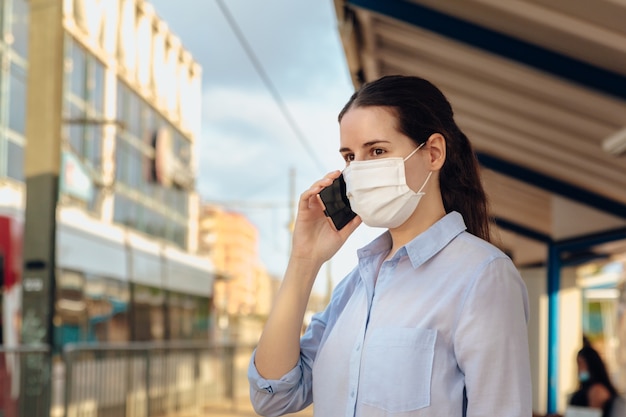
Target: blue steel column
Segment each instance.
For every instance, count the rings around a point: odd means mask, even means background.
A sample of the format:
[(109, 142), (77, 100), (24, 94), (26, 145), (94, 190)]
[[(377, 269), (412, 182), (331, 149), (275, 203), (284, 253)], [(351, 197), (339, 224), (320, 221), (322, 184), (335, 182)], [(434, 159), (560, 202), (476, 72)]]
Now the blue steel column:
[(548, 250), (547, 292), (548, 300), (548, 355), (547, 362), (548, 378), (547, 409), (547, 413), (556, 413), (557, 409), (558, 379), (558, 356), (559, 340), (558, 336), (559, 326), (559, 296), (561, 273), (561, 268), (560, 251), (555, 243), (548, 243)]

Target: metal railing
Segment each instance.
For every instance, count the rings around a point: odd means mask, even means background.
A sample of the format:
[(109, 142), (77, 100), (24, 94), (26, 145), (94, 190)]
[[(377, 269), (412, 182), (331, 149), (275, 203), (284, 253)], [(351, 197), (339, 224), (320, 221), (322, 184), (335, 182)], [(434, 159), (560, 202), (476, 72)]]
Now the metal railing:
[[(237, 402), (247, 396), (247, 365), (253, 346), (215, 345), (170, 342), (166, 343), (93, 344), (68, 344), (60, 355), (51, 355), (48, 349), (30, 349), (22, 347), (15, 349), (0, 349), (3, 361), (12, 367), (4, 373), (0, 370), (0, 417), (151, 417), (202, 416), (209, 407), (237, 407)], [(40, 398), (41, 403), (35, 409), (32, 404), (28, 404), (28, 414), (19, 399), (20, 377), (26, 377), (33, 384), (20, 386), (36, 389), (40, 376), (19, 374), (19, 364), (26, 360), (43, 360), (41, 372), (47, 372), (51, 383), (41, 385), (49, 388)], [(33, 414), (34, 409), (42, 411)]]

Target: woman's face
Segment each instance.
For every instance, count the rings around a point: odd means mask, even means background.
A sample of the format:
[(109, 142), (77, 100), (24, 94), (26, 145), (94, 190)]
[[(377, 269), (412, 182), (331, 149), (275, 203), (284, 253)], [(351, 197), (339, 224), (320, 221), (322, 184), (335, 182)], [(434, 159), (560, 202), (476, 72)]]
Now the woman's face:
[[(412, 140), (397, 130), (397, 119), (392, 111), (383, 107), (369, 107), (352, 107), (343, 117), (340, 123), (340, 152), (347, 165), (352, 161), (361, 161), (392, 157), (398, 157), (405, 158), (419, 146)], [(424, 182), (428, 173), (428, 152), (424, 152), (424, 146), (405, 162), (405, 169), (407, 184), (412, 190), (417, 191)]]

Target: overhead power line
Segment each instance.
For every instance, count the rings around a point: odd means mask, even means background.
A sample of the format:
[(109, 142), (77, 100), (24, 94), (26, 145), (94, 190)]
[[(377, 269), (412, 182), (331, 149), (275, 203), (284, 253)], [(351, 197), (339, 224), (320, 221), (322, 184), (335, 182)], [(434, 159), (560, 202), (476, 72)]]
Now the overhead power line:
[(289, 125), (302, 145), (321, 171), (326, 169), (324, 165), (319, 159), (305, 136), (292, 116), (289, 110), (278, 91), (273, 84), (240, 28), (227, 7), (222, 0), (216, 0), (229, 25), (237, 37), (244, 50), (251, 61), (254, 67), (272, 96)]
[(263, 209), (288, 209), (288, 202), (265, 201), (236, 200), (208, 200), (203, 203), (211, 204), (231, 209), (248, 210)]

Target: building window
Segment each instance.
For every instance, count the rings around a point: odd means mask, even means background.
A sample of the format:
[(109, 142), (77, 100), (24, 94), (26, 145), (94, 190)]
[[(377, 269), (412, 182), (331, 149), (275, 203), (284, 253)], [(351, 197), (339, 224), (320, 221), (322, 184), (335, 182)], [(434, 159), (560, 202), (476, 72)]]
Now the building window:
[(129, 297), (130, 291), (128, 283), (118, 280), (90, 274), (86, 274), (85, 289), (85, 296), (87, 315), (87, 340), (99, 342), (121, 342), (129, 340)]
[[(191, 149), (190, 141), (177, 131), (146, 102), (124, 84), (120, 82), (118, 86), (117, 118), (127, 127), (124, 131), (119, 131), (116, 138), (115, 175), (117, 181), (114, 210), (114, 221), (128, 226), (153, 236), (165, 239), (185, 248), (187, 237), (188, 208), (189, 192), (174, 185), (165, 185), (155, 180), (155, 135), (164, 125), (172, 130), (172, 154), (190, 155)], [(179, 159), (189, 166), (189, 157)]]
[(24, 181), (24, 147), (21, 145), (14, 142), (9, 139), (7, 142), (7, 176), (16, 180), (20, 181)]
[[(1, 3), (0, 1), (0, 34), (4, 34), (4, 24), (5, 8), (7, 7), (7, 3), (6, 1), (2, 1)], [(4, 41), (3, 36), (0, 36), (0, 53), (2, 49), (1, 47)]]
[(86, 119), (85, 111), (79, 106), (67, 102), (66, 109), (69, 119), (67, 129), (67, 137), (70, 147), (76, 155), (81, 155), (83, 139), (85, 135), (85, 124), (80, 121)]
[(64, 115), (66, 122), (64, 135), (74, 153), (81, 158), (86, 165), (93, 169), (100, 170), (102, 163), (102, 146), (103, 126), (101, 122), (103, 120), (105, 69), (103, 65), (96, 57), (89, 53), (74, 40), (69, 35), (66, 39), (65, 66), (65, 77), (66, 83), (64, 103)]
[(26, 93), (26, 69), (14, 62), (10, 64), (9, 91), (9, 104), (8, 108), (9, 114), (8, 124), (9, 128), (21, 135), (25, 134)]
[(9, 22), (11, 35), (10, 36), (12, 49), (25, 60), (28, 56), (28, 31), (29, 9), (28, 2), (25, 0), (13, 0), (11, 3), (12, 8)]
[(164, 310), (165, 293), (163, 289), (137, 284), (132, 284), (132, 310), (133, 318), (132, 322), (134, 341), (157, 341), (165, 339), (166, 326)]
[[(203, 320), (201, 311), (202, 299), (191, 295), (173, 292), (168, 292), (168, 307), (170, 331), (170, 338), (173, 340), (190, 340), (198, 337), (196, 335), (206, 329), (201, 326), (208, 325), (208, 320)], [(209, 302), (205, 300), (205, 305)], [(202, 323), (197, 322), (202, 321)]]
[(84, 99), (86, 96), (86, 76), (87, 70), (86, 57), (87, 53), (72, 40), (68, 40), (67, 45), (67, 53), (69, 60), (68, 70), (70, 70), (68, 74), (70, 91), (73, 95)]
[(88, 195), (71, 196), (68, 190), (60, 189), (68, 204), (76, 204), (92, 212), (98, 213), (100, 209), (101, 191), (94, 180), (100, 173), (102, 168), (103, 124), (105, 69), (103, 64), (68, 34), (65, 39), (65, 60), (64, 69), (65, 73), (63, 111), (64, 124), (62, 133), (66, 150), (78, 160), (74, 164), (79, 167), (84, 176), (88, 177), (91, 182), (91, 191)]
[(94, 64), (90, 68), (91, 72), (88, 79), (88, 88), (91, 93), (90, 96), (90, 104), (98, 114), (102, 114), (104, 110), (104, 92), (105, 68), (98, 61), (94, 61)]
[(84, 293), (85, 283), (85, 278), (82, 272), (58, 269), (56, 275), (55, 318), (55, 330), (54, 334), (56, 347), (60, 347), (68, 343), (72, 343), (86, 341), (86, 328), (87, 320), (85, 297)]
[(27, 31), (28, 11), (28, 2), (24, 0), (0, 1), (0, 94), (0, 135), (0, 175), (20, 181), (24, 181), (24, 153), (26, 120), (27, 68), (26, 58), (28, 43)]
[(152, 236), (167, 240), (183, 248), (187, 246), (187, 224), (185, 218), (174, 216), (170, 213), (163, 213), (164, 207), (158, 210), (151, 205), (149, 200), (145, 197), (138, 197), (127, 188), (118, 187), (115, 197), (114, 210), (114, 222), (125, 225)]

